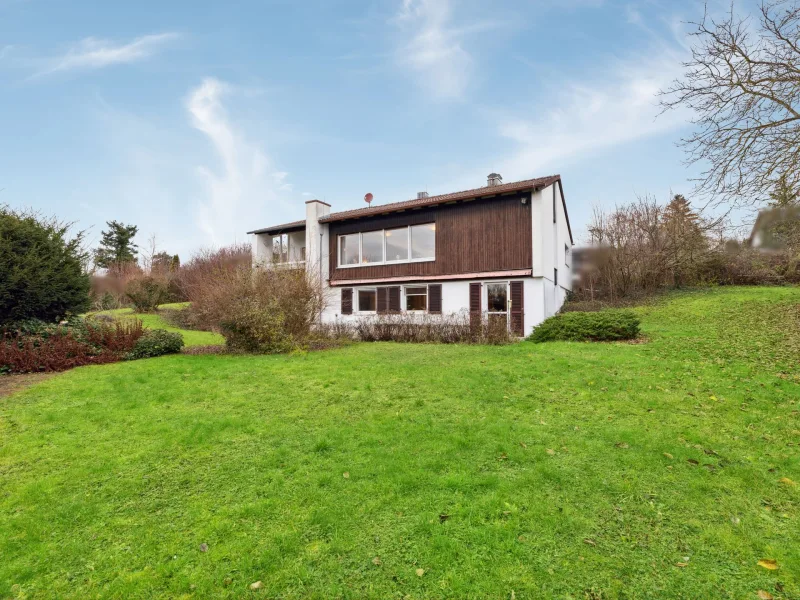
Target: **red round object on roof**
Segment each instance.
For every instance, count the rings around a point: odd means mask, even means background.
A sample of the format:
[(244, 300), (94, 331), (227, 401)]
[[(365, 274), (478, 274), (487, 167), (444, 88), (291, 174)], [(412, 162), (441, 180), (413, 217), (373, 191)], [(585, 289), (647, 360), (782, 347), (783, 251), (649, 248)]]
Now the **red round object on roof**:
[(365, 202), (369, 204), (373, 199), (373, 194), (371, 193), (367, 193), (364, 197)]

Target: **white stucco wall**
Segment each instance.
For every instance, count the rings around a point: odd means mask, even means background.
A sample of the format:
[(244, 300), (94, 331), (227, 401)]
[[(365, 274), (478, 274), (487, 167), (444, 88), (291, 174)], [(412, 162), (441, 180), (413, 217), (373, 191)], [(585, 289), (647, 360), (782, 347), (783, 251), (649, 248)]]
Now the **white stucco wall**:
[[(560, 298), (551, 281), (540, 278), (512, 278), (507, 281), (522, 281), (524, 288), (524, 315), (525, 335), (529, 335), (534, 327), (553, 314), (563, 301), (563, 289)], [(358, 289), (374, 289), (381, 286), (396, 285), (401, 286), (401, 307), (406, 307), (405, 286), (427, 286), (427, 282), (414, 283), (381, 284), (373, 285), (353, 286), (353, 315), (341, 315), (341, 287), (329, 288), (326, 308), (323, 314), (323, 322), (330, 323), (337, 321), (352, 323), (362, 318), (371, 318), (372, 314), (358, 314)], [(478, 282), (482, 283), (482, 312), (486, 312), (486, 284), (505, 280), (475, 280), (442, 282), (442, 309), (443, 315), (469, 312), (469, 283)]]

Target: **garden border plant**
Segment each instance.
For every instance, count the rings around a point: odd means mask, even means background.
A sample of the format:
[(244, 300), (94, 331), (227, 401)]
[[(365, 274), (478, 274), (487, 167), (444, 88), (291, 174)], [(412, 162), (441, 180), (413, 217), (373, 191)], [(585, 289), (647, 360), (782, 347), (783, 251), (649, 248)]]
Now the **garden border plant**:
[(640, 332), (640, 320), (634, 312), (629, 310), (604, 310), (595, 312), (573, 312), (561, 313), (547, 319), (534, 329), (528, 340), (538, 343), (552, 341), (615, 341), (636, 339)]

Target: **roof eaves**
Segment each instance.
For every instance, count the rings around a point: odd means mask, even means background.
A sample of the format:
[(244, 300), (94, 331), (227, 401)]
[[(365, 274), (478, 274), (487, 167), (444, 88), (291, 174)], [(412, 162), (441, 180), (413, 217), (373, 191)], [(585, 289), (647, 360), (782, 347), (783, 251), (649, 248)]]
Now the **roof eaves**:
[(489, 186), (434, 196), (392, 203), (368, 208), (356, 209), (329, 214), (321, 218), (319, 222), (331, 222), (390, 213), (410, 209), (433, 206), (444, 203), (498, 195), (528, 189), (541, 189), (561, 180), (560, 174), (550, 176), (508, 183), (495, 186)]

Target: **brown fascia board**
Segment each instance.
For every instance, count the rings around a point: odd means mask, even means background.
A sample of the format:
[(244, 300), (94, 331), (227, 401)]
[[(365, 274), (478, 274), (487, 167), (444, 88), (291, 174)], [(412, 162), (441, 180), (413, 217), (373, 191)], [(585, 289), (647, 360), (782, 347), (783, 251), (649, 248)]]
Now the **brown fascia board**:
[(561, 180), (560, 174), (545, 177), (508, 183), (495, 186), (489, 186), (468, 190), (423, 198), (409, 200), (371, 207), (333, 213), (321, 218), (320, 222), (325, 223), (385, 214), (411, 209), (427, 207), (445, 203), (500, 195), (506, 193), (531, 189), (541, 189)]
[(468, 273), (445, 275), (413, 276), (399, 276), (379, 278), (351, 279), (330, 279), (329, 283), (331, 287), (356, 286), (383, 283), (399, 283), (422, 282), (452, 281), (459, 280), (517, 277), (532, 276), (532, 269), (519, 269), (517, 270), (495, 271), (490, 272)]

